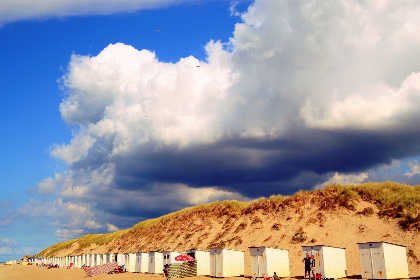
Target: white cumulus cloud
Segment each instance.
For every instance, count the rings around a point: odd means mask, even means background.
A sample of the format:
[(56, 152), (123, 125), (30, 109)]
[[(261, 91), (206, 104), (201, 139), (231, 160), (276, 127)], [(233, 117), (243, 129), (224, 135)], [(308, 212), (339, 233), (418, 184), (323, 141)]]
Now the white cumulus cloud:
[(85, 15), (107, 15), (117, 13), (139, 11), (137, 10), (152, 9), (166, 7), (182, 3), (192, 2), (188, 0), (162, 0), (158, 1), (152, 0), (94, 0), (39, 0), (35, 1), (37, 2), (24, 0), (0, 0), (0, 24), (22, 20), (35, 19), (41, 19), (59, 17)]

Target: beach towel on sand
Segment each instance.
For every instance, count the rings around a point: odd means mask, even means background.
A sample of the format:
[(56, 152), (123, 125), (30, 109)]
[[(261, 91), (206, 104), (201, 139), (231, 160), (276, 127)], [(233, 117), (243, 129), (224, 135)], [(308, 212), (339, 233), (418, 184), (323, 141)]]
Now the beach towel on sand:
[(111, 271), (118, 267), (118, 263), (117, 262), (113, 262), (107, 264), (94, 266), (92, 267), (88, 267), (86, 270), (86, 277), (90, 277), (98, 275), (102, 273), (107, 273), (105, 272)]

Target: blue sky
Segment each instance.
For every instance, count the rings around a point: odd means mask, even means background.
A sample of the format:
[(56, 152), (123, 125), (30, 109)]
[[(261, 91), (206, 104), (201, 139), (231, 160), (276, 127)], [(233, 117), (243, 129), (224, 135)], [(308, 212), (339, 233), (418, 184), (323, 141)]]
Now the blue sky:
[(321, 188), (330, 183), (357, 183), (388, 180), (418, 185), (420, 169), (418, 159), (420, 152), (418, 116), (420, 112), (420, 42), (417, 31), (420, 24), (416, 14), (420, 9), (420, 3), (405, 1), (398, 4), (350, 1), (317, 1), (312, 5), (291, 1), (163, 1), (157, 6), (151, 1), (124, 1), (115, 6), (112, 0), (105, 1), (101, 8), (88, 1), (63, 1), (61, 5), (51, 6), (52, 1), (40, 1), (38, 10), (27, 7), (25, 1), (0, 0), (0, 6), (6, 7), (0, 14), (0, 115), (2, 122), (0, 187), (0, 262), (36, 253), (50, 245), (86, 234), (110, 232), (129, 227), (140, 221), (193, 205), (227, 199), (248, 200), (273, 194), (291, 194), (300, 189)]

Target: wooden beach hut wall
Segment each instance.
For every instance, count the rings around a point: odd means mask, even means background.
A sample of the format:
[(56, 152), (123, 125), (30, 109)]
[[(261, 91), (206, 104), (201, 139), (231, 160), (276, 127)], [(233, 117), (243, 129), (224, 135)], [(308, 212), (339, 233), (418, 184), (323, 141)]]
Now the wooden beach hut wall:
[(80, 263), (80, 255), (76, 255), (78, 256), (75, 256), (75, 260), (74, 267), (77, 268), (81, 268)]
[(405, 246), (384, 242), (370, 242), (366, 243), (358, 243), (360, 260), (361, 274), (362, 278), (369, 279), (396, 279), (409, 278), (409, 274), (406, 250)]
[(164, 265), (169, 264), (177, 263), (181, 263), (183, 262), (177, 261), (176, 262), (175, 257), (181, 255), (181, 253), (176, 251), (164, 251), (163, 254), (163, 259), (164, 259), (163, 263)]
[(90, 265), (91, 267), (96, 266), (96, 255), (98, 254), (91, 254), (91, 260)]
[(303, 259), (305, 257), (307, 252), (311, 256), (313, 255), (315, 258), (315, 273), (318, 273), (327, 278), (343, 278), (347, 276), (345, 250), (346, 249), (342, 248), (320, 245), (313, 246), (302, 246)]
[(107, 254), (102, 254), (102, 264), (107, 264), (108, 263), (107, 260)]
[(87, 254), (87, 258), (86, 263), (87, 266), (91, 267), (93, 263), (93, 254)]
[(106, 254), (106, 258), (108, 264), (109, 263), (115, 262), (115, 254)]
[(103, 254), (97, 254), (97, 265), (101, 265), (105, 264), (103, 261)]
[(186, 254), (191, 256), (195, 259), (196, 265), (196, 276), (206, 276), (210, 275), (210, 252), (205, 250), (191, 249), (187, 250), (186, 249)]
[(127, 266), (129, 265), (129, 253), (125, 253), (124, 255), (125, 261), (125, 267), (127, 270)]
[(84, 255), (80, 255), (79, 258), (79, 268), (82, 268), (84, 264)]
[(118, 253), (113, 253), (115, 254), (111, 254), (111, 262), (117, 262), (118, 264)]
[(142, 273), (148, 273), (149, 271), (149, 267), (148, 269), (149, 263), (149, 254), (145, 252), (137, 252), (136, 255), (136, 265), (135, 272)]
[(163, 273), (163, 253), (154, 251), (152, 251), (147, 254), (149, 254), (149, 258), (148, 273), (156, 274), (160, 274)]
[(225, 277), (244, 276), (244, 251), (235, 250), (216, 247), (211, 247), (213, 248), (209, 248), (210, 254), (210, 276), (215, 277)]
[(289, 254), (288, 250), (272, 248), (268, 247), (260, 246), (262, 247), (249, 247), (250, 251), (251, 265), (251, 275), (253, 278), (266, 277), (270, 277), (276, 272), (279, 277), (290, 277)]
[(118, 253), (117, 256), (117, 261), (118, 265), (123, 266), (124, 264), (124, 267), (126, 263), (125, 258), (125, 254), (122, 254)]
[(103, 254), (102, 256), (102, 260), (103, 264), (105, 264), (110, 263), (110, 258), (111, 260), (110, 254)]
[(102, 255), (100, 254), (96, 254), (95, 257), (95, 265), (102, 265)]
[(134, 253), (129, 253), (127, 257), (126, 264), (126, 268), (128, 272), (136, 272), (136, 254)]

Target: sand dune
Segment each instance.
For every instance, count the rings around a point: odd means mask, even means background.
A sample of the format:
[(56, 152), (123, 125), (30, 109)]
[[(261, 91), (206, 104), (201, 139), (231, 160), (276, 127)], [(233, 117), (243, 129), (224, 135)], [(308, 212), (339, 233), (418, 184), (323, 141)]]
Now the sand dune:
[(361, 193), (357, 197), (345, 190), (332, 188), (323, 191), (303, 192), (291, 197), (274, 197), (270, 199), (264, 199), (248, 204), (237, 202), (214, 203), (181, 211), (153, 221), (143, 222), (122, 233), (120, 237), (101, 245), (91, 241), (87, 245), (80, 240), (68, 243), (57, 251), (57, 247), (52, 247), (44, 251), (40, 255), (51, 256), (50, 250), (56, 256), (74, 255), (92, 253), (124, 253), (154, 250), (169, 250), (184, 251), (191, 248), (206, 249), (211, 246), (220, 246), (245, 251), (245, 275), (251, 276), (249, 250), (249, 246), (265, 246), (289, 249), (291, 276), (303, 276), (301, 245), (324, 245), (345, 248), (348, 276), (360, 275), (359, 256), (357, 242), (384, 241), (407, 246), (410, 276), (420, 276), (420, 241), (417, 227), (403, 229), (400, 222), (402, 218), (393, 217), (382, 214), (392, 210), (387, 209), (376, 200)]

